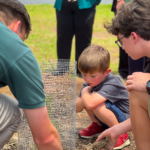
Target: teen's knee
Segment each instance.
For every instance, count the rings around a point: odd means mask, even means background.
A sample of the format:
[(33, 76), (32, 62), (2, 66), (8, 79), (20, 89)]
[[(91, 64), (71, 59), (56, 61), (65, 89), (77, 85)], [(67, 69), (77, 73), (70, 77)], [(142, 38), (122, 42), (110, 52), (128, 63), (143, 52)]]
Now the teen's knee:
[(137, 93), (138, 95), (138, 92), (133, 90), (129, 92), (129, 100), (130, 104), (137, 104), (138, 100)]
[(81, 97), (78, 97), (76, 100), (76, 113), (83, 111), (84, 107), (84, 105)]
[(143, 108), (147, 109), (148, 105), (149, 95), (146, 93), (133, 90), (130, 92), (129, 93), (129, 97), (130, 107), (139, 106)]

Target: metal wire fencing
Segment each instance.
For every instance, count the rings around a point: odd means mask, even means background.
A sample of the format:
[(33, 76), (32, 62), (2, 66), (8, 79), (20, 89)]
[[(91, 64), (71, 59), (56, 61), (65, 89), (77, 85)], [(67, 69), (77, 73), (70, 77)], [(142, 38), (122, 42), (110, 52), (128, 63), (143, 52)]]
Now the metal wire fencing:
[[(64, 150), (75, 150), (76, 128), (76, 62), (71, 62), (68, 60), (54, 60), (50, 61), (44, 61), (39, 64), (41, 69), (44, 86), (44, 90), (46, 97), (46, 104), (48, 111), (49, 116), (51, 121), (58, 131), (59, 133), (63, 149)], [(19, 128), (18, 135), (18, 149), (21, 150), (36, 150), (37, 148), (33, 141), (32, 135), (29, 127), (26, 120), (25, 116), (24, 115), (22, 123)]]

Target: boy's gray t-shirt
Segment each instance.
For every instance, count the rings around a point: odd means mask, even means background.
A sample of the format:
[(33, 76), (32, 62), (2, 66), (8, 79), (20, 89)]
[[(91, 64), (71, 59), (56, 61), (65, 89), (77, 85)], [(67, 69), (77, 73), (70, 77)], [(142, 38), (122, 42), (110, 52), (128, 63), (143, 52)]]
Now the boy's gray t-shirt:
[[(102, 82), (98, 85), (92, 88), (91, 94), (92, 92), (96, 92), (98, 93), (104, 97), (109, 101), (117, 106), (124, 114), (127, 120), (130, 116), (129, 115), (129, 107), (128, 90), (127, 92), (126, 88), (122, 82), (119, 78), (115, 76), (110, 73), (108, 75), (103, 82)], [(85, 82), (83, 85), (82, 89), (87, 86), (90, 86)], [(79, 97), (81, 97), (81, 93), (80, 91)]]

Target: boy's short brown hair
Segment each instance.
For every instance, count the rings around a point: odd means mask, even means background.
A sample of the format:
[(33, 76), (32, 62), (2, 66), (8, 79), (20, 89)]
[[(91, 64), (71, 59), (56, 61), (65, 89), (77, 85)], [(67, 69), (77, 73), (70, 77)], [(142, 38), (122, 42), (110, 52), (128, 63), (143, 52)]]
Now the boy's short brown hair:
[(103, 73), (109, 68), (110, 62), (110, 55), (108, 51), (104, 48), (98, 45), (94, 45), (96, 44), (92, 45), (91, 45), (84, 50), (81, 54), (78, 61), (78, 68), (81, 72), (86, 73), (93, 73), (97, 71)]
[(17, 0), (0, 0), (0, 16), (3, 20), (7, 26), (11, 24), (13, 20), (14, 22), (15, 18), (16, 20), (20, 20), (21, 22), (20, 32), (22, 32), (23, 29), (26, 29), (26, 34), (25, 38), (27, 38), (31, 30), (31, 24), (30, 17), (25, 7), (22, 3)]

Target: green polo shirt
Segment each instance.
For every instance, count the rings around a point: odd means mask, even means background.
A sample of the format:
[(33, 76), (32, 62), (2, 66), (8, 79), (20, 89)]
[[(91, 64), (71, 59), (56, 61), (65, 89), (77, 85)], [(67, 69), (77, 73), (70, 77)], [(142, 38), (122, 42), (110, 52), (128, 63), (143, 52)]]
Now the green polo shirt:
[[(94, 4), (96, 1), (98, 1), (98, 4), (102, 1), (100, 0), (77, 0), (78, 4), (78, 8), (81, 9), (91, 8)], [(62, 4), (63, 0), (56, 0), (54, 6), (54, 8), (58, 9), (60, 12)]]
[(1, 22), (0, 23), (0, 73), (0, 87), (4, 87), (4, 86), (8, 85), (11, 91), (19, 103), (19, 107), (25, 109), (32, 109), (41, 107), (45, 106), (45, 95), (43, 89), (43, 84), (40, 69), (36, 60), (32, 52), (29, 47), (25, 45), (18, 35), (13, 32)]

